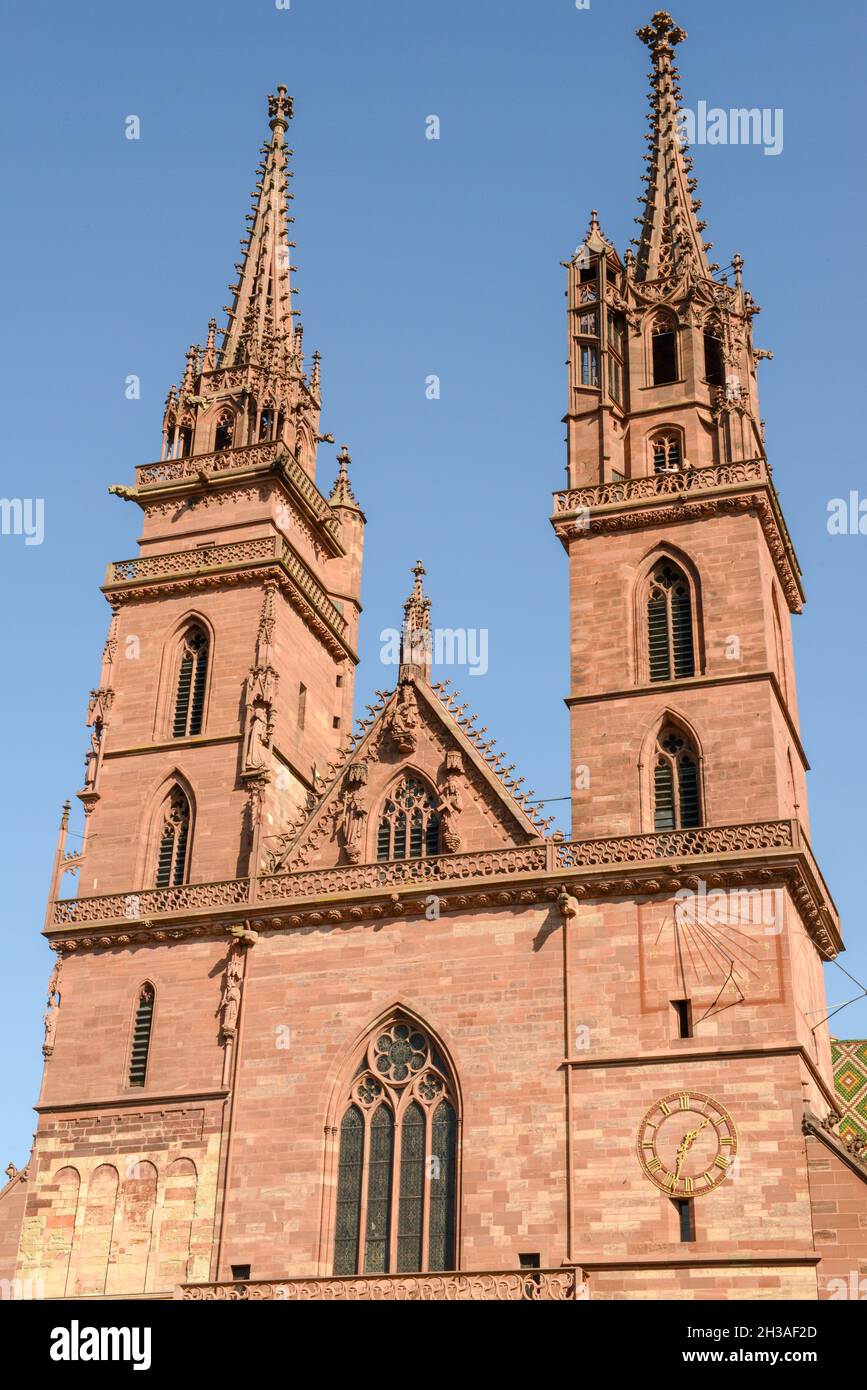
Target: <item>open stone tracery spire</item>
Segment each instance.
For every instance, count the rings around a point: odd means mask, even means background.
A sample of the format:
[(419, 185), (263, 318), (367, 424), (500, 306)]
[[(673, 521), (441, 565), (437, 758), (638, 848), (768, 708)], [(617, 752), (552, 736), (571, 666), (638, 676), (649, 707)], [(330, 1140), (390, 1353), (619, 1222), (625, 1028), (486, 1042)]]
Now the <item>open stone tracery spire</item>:
[(288, 191), (288, 157), (292, 152), (284, 145), (284, 136), (293, 113), (293, 101), (282, 84), (268, 100), (271, 140), (263, 147), (264, 161), (256, 171), (259, 175), (248, 220), (251, 224), (242, 244), (244, 254), (237, 282), (229, 287), (234, 294), (220, 356), (221, 363), (227, 366), (257, 358), (276, 359), (275, 365), (287, 367), (293, 355), (296, 337), (291, 301), (292, 291), (290, 278), (287, 200), (293, 197)]
[(321, 391), (319, 355), (315, 353), (309, 375), (305, 368), (300, 312), (292, 307), (297, 290), (292, 284), (290, 225), (294, 220), (286, 209), (293, 196), (288, 190), (290, 150), (284, 142), (294, 103), (282, 84), (268, 100), (270, 138), (263, 146), (245, 234), (241, 241), (242, 259), (235, 263), (236, 279), (229, 287), (233, 301), (223, 307), (229, 321), (221, 329), (214, 318), (210, 319), (204, 350), (199, 343), (190, 346), (180, 387), (170, 389), (164, 416), (163, 458), (208, 453), (270, 441), (285, 442), (311, 478), (315, 478), (316, 445), (331, 436), (319, 434)]
[(636, 279), (650, 281), (688, 273), (709, 278), (711, 273), (706, 253), (711, 244), (702, 240), (703, 225), (695, 216), (699, 203), (691, 197), (698, 181), (690, 177), (692, 162), (683, 143), (679, 115), (681, 94), (678, 70), (674, 61), (674, 47), (688, 37), (665, 11), (657, 11), (650, 24), (637, 31), (637, 36), (651, 49), (652, 59), (648, 142), (651, 150), (645, 157), (648, 167), (643, 215), (635, 220), (641, 224), (641, 236), (637, 243)]

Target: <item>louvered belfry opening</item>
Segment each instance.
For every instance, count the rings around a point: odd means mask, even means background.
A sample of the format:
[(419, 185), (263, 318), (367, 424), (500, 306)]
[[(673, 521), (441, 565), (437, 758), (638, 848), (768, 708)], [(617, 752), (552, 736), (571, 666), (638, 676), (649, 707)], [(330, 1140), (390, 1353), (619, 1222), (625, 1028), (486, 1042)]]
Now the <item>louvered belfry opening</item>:
[(184, 638), (178, 676), (173, 727), (173, 737), (183, 737), (200, 734), (202, 730), (208, 667), (209, 643), (207, 634), (200, 626), (194, 626), (189, 629)]
[(143, 986), (140, 992), (134, 1023), (128, 1080), (130, 1086), (144, 1086), (146, 1077), (153, 1016), (155, 993), (153, 986), (148, 983)]
[(653, 385), (669, 384), (677, 380), (678, 374), (676, 326), (673, 319), (666, 313), (658, 315), (653, 326), (651, 338), (652, 367)]
[(667, 728), (661, 734), (657, 742), (654, 770), (654, 830), (659, 831), (696, 827), (702, 824), (698, 772), (698, 760), (694, 750), (684, 736), (673, 728)]
[(441, 823), (438, 797), (417, 777), (404, 777), (385, 801), (378, 826), (377, 860), (431, 857), (440, 853)]
[(680, 435), (661, 435), (654, 438), (652, 442), (653, 461), (654, 473), (659, 474), (677, 472), (681, 470), (682, 456)]
[(662, 561), (655, 567), (651, 576), (647, 605), (648, 647), (649, 676), (651, 681), (685, 678), (695, 675), (695, 664), (691, 589), (685, 574), (671, 561)]
[(182, 789), (175, 786), (165, 804), (163, 826), (160, 835), (155, 887), (178, 886), (186, 881), (190, 820), (190, 808), (188, 799)]
[(341, 1124), (334, 1243), (334, 1275), (372, 1274), (452, 1270), (455, 1260), (458, 1128), (454, 1089), (447, 1064), (432, 1039), (415, 1023), (398, 1017), (376, 1030), (367, 1045), (352, 1082)]

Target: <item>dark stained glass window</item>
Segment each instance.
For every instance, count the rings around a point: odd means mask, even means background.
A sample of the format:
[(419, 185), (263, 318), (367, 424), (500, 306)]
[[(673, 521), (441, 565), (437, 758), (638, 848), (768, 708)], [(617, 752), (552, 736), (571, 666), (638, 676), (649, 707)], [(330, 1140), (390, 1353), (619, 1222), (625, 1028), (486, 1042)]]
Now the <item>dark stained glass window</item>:
[(334, 1246), (334, 1274), (373, 1274), (453, 1269), (456, 1261), (458, 1128), (453, 1089), (446, 1062), (423, 1028), (398, 1014), (371, 1034), (351, 1080), (348, 1107), (341, 1121)]
[(430, 1176), (430, 1222), (428, 1264), (429, 1270), (450, 1270), (454, 1268), (455, 1213), (457, 1126), (455, 1110), (444, 1098), (435, 1110), (432, 1125), (432, 1158)]
[(421, 1106), (414, 1101), (404, 1114), (401, 1129), (401, 1155), (397, 1263), (398, 1272), (421, 1270), (425, 1174), (425, 1116)]
[(370, 1150), (368, 1164), (368, 1181), (365, 1249), (365, 1273), (383, 1273), (389, 1271), (389, 1251), (394, 1139), (394, 1119), (389, 1108), (384, 1103), (376, 1110), (370, 1129)]
[(334, 1271), (335, 1276), (357, 1273), (364, 1134), (364, 1120), (357, 1106), (351, 1106), (344, 1116), (341, 1127), (338, 1188), (337, 1195)]

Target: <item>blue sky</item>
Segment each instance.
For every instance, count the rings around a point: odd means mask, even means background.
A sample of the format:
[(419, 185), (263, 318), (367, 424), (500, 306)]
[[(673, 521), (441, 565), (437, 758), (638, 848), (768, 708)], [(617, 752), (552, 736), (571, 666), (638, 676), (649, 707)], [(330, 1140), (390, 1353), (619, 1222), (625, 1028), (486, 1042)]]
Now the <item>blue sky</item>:
[[(546, 520), (564, 466), (565, 320), (561, 263), (582, 239), (592, 205), (621, 251), (633, 234), (644, 148), (647, 53), (632, 34), (652, 13), (652, 0), (568, 1), (293, 0), (286, 10), (269, 0), (62, 4), (1, 6), (7, 60), (1, 89), (5, 331), (0, 342), (0, 378), (6, 386), (4, 496), (45, 499), (45, 542), (0, 536), (5, 615), (4, 960), (0, 1014), (2, 1164), (26, 1160), (40, 1073), (41, 1015), (51, 957), (40, 935), (60, 806), (82, 783), (87, 693), (97, 680), (108, 609), (98, 589), (106, 562), (135, 554), (138, 511), (107, 494), (109, 483), (130, 481), (134, 465), (158, 457), (162, 403), (191, 343), (225, 302), (266, 121), (265, 94), (284, 81), (294, 95), (295, 234), (306, 347), (323, 351), (324, 427), (351, 447), (355, 489), (368, 517), (358, 709), (383, 680), (378, 633), (397, 623), (415, 559), (426, 561), (435, 624), (490, 630), (489, 673), (454, 680), (541, 796), (568, 794), (566, 559)], [(847, 970), (867, 978), (860, 861), (867, 762), (863, 724), (866, 535), (829, 536), (827, 501), (867, 487), (862, 429), (864, 290), (859, 264), (865, 219), (863, 56), (867, 24), (862, 0), (815, 5), (680, 0), (673, 15), (691, 34), (680, 53), (685, 103), (784, 109), (784, 150), (771, 158), (755, 147), (707, 146), (694, 152), (715, 259), (744, 254), (747, 283), (763, 308), (756, 341), (777, 355), (760, 373), (769, 454), (805, 577), (809, 606), (795, 624), (801, 724), (809, 759), (813, 846), (845, 918)], [(837, 1020), (839, 1036), (867, 1036), (864, 1002)], [(857, 991), (833, 968), (827, 982), (832, 1006)], [(320, 485), (331, 485), (334, 451), (322, 446)], [(441, 140), (425, 140), (425, 118), (440, 116)], [(426, 400), (425, 378), (440, 375), (441, 400)], [(124, 379), (140, 376), (141, 400), (125, 399)], [(126, 116), (140, 117), (141, 140), (124, 138)]]

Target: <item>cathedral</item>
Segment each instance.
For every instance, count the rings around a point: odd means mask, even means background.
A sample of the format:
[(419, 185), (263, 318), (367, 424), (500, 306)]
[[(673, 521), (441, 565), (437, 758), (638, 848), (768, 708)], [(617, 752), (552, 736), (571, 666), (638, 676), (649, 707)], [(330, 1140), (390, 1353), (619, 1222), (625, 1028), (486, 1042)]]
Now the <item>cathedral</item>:
[(111, 613), (98, 683), (89, 698), (81, 847), (67, 849), (69, 802), (61, 814), (44, 933), (55, 956), (45, 1011), (44, 1069), (32, 1155), (0, 1193), (0, 1264), (22, 1297), (212, 1300), (814, 1300), (867, 1295), (867, 1043), (830, 1037), (822, 967), (843, 949), (837, 910), (810, 847), (805, 755), (798, 718), (790, 616), (803, 608), (802, 578), (766, 456), (758, 393), (757, 302), (745, 285), (743, 257), (713, 263), (681, 124), (676, 48), (687, 36), (662, 10), (637, 34), (650, 56), (650, 110), (638, 236), (621, 256), (596, 215), (565, 270), (568, 350), (566, 487), (554, 493), (551, 522), (569, 571), (571, 837), (551, 831), (527, 787), (449, 680), (431, 683), (434, 629), (422, 563), (409, 576), (393, 683), (357, 718), (354, 697), (365, 525), (362, 488), (345, 447), (323, 487), (320, 358), (306, 356), (294, 297), (287, 137), (294, 106), (283, 85), (268, 100), (268, 128), (225, 326), (212, 319), (165, 403), (160, 457), (112, 489), (141, 521), (138, 555), (110, 563), (102, 590)]

